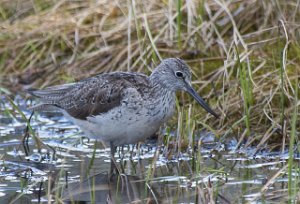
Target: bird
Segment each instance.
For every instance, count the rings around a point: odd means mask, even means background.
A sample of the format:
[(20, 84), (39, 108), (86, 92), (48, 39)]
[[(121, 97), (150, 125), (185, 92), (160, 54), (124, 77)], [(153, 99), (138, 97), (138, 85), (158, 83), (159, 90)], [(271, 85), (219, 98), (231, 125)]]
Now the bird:
[[(49, 110), (54, 108), (59, 110), (70, 120), (79, 127), (87, 137), (102, 141), (105, 144), (110, 146), (111, 156), (113, 160), (117, 145), (132, 144), (142, 141), (156, 133), (162, 124), (166, 123), (172, 116), (175, 111), (176, 95), (176, 91), (184, 91), (188, 93), (209, 113), (217, 118), (219, 117), (199, 95), (191, 85), (191, 80), (192, 74), (189, 67), (185, 61), (179, 58), (166, 58), (157, 66), (149, 76), (138, 72), (113, 72), (100, 74), (81, 80), (77, 82), (53, 86), (43, 89), (29, 89), (28, 92), (39, 99), (40, 103), (31, 107), (33, 111)], [(111, 172), (114, 165), (115, 161), (111, 160)]]

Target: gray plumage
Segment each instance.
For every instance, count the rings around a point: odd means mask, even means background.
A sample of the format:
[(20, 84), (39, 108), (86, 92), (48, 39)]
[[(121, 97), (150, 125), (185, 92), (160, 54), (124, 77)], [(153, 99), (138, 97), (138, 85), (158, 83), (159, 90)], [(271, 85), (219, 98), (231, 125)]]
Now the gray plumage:
[(134, 143), (144, 139), (153, 134), (159, 129), (160, 125), (167, 121), (173, 114), (175, 107), (175, 91), (180, 90), (187, 91), (209, 112), (217, 117), (217, 116), (196, 92), (191, 86), (191, 73), (187, 65), (183, 60), (176, 58), (164, 59), (161, 64), (154, 70), (150, 76), (138, 73), (117, 72), (102, 74), (79, 81), (80, 82), (49, 87), (43, 90), (30, 90), (29, 93), (41, 99), (41, 103), (31, 108), (34, 110), (42, 110), (55, 107), (60, 110), (76, 124), (81, 127), (88, 137), (99, 139), (107, 143), (112, 143), (119, 145), (130, 143)]

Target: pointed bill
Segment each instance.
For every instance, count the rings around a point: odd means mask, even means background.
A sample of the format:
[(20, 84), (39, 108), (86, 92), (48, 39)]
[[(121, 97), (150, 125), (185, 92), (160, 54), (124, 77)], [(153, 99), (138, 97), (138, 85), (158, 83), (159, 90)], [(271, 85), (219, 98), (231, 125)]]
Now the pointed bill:
[(219, 117), (209, 106), (198, 94), (191, 86), (187, 84), (186, 89), (187, 87), (187, 92), (192, 96), (193, 96), (194, 99), (208, 112), (217, 118), (219, 118)]

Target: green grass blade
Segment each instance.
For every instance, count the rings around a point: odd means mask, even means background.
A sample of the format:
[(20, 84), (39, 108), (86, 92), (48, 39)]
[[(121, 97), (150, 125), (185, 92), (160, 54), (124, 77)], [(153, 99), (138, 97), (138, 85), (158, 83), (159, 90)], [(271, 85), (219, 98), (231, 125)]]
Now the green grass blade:
[(291, 130), (289, 147), (289, 151), (288, 168), (288, 187), (289, 203), (293, 203), (294, 190), (293, 188), (295, 187), (293, 179), (292, 180), (293, 175), (292, 175), (294, 155), (295, 146), (296, 130), (297, 124), (298, 106), (298, 78), (296, 78), (295, 92), (295, 96), (294, 101), (295, 101), (292, 118), (291, 127), (292, 128)]

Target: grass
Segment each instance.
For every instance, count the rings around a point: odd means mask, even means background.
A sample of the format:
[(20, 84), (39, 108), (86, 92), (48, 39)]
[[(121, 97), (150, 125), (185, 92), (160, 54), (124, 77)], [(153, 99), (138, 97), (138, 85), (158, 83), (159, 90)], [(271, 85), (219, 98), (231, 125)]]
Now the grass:
[(182, 6), (182, 2), (181, 0), (177, 0), (177, 15), (176, 19), (177, 23), (177, 34), (178, 48), (181, 49), (181, 29), (182, 25), (181, 27), (182, 23), (182, 9), (181, 11)]
[(242, 63), (240, 61), (239, 57), (239, 53), (237, 52), (237, 60), (239, 71), (240, 84), (241, 86), (243, 100), (244, 104), (244, 110), (245, 120), (246, 132), (247, 136), (250, 136), (251, 131), (250, 128), (250, 109), (253, 104), (252, 88), (252, 84), (250, 82), (251, 70), (249, 69), (246, 70), (246, 62)]
[[(300, 18), (299, 5), (300, 1), (274, 1), (265, 2), (204, 0), (194, 1), (187, 0), (165, 1), (152, 0), (146, 3), (134, 0), (102, 1), (58, 1), (2, 0), (0, 4), (0, 94), (13, 98), (16, 92), (22, 92), (25, 88), (32, 87), (36, 88), (78, 80), (98, 73), (116, 71), (139, 71), (149, 74), (161, 59), (169, 57), (181, 57), (191, 66), (193, 74), (193, 85), (201, 95), (220, 116), (219, 121), (207, 114), (185, 94), (178, 95), (178, 115), (171, 120), (168, 128), (177, 130), (177, 139), (167, 137), (166, 146), (177, 145), (177, 153), (186, 150), (185, 146), (192, 148), (196, 146), (200, 147), (202, 143), (196, 143), (193, 138), (195, 130), (205, 129), (214, 132), (222, 142), (231, 137), (237, 137), (237, 148), (253, 146), (257, 146), (255, 153), (265, 148), (284, 152), (289, 149), (290, 157), (289, 172), (297, 167), (292, 163), (294, 146), (299, 136), (299, 113), (297, 109), (299, 96), (298, 87), (300, 75), (300, 50), (299, 40), (300, 32), (298, 20)], [(200, 152), (194, 152), (196, 173), (202, 171)], [(147, 173), (147, 181), (154, 177), (156, 155), (152, 166)], [(293, 182), (289, 182), (289, 191)], [(92, 159), (89, 169), (94, 163)]]
[(299, 150), (296, 148), (295, 149), (296, 130), (297, 123), (298, 107), (298, 79), (296, 79), (295, 92), (295, 99), (293, 111), (292, 120), (291, 122), (292, 128), (290, 135), (289, 153), (288, 166), (288, 187), (289, 203), (294, 203), (294, 198), (299, 189), (299, 186), (297, 189), (296, 184), (293, 180), (292, 170), (297, 168), (298, 167), (294, 168), (294, 158), (295, 150)]

